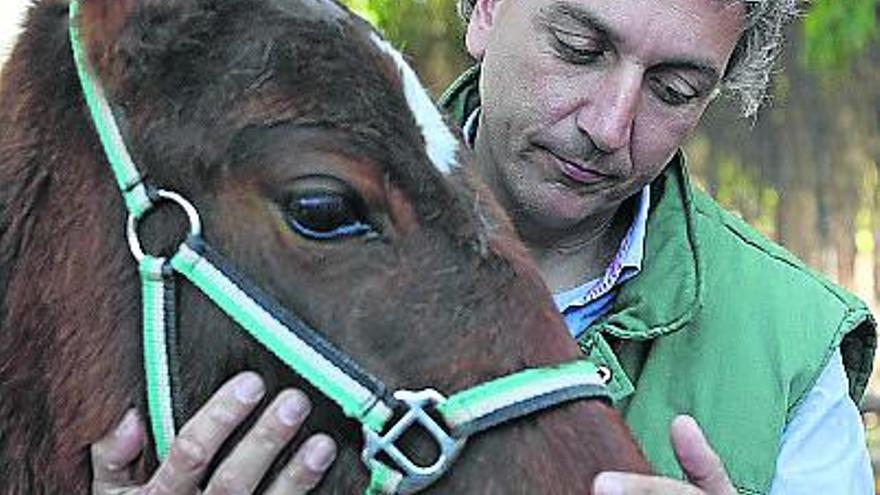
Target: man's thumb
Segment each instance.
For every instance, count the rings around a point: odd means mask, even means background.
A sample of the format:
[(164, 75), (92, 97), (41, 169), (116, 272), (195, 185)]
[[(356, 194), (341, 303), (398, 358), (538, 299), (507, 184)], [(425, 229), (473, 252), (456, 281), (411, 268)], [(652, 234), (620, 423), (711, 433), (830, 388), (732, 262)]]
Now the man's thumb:
[(736, 491), (731, 483), (721, 460), (712, 448), (703, 434), (700, 427), (692, 417), (685, 415), (679, 415), (673, 421), (670, 428), (670, 436), (674, 452), (680, 465), (689, 481), (711, 495), (735, 495)]

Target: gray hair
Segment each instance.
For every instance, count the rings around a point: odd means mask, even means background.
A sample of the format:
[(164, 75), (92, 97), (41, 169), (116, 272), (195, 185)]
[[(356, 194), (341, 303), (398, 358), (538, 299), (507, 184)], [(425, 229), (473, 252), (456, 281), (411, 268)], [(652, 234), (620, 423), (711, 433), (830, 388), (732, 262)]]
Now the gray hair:
[[(722, 82), (722, 89), (732, 94), (739, 100), (742, 114), (747, 117), (753, 117), (767, 97), (767, 93), (774, 64), (782, 49), (785, 26), (798, 15), (802, 0), (722, 0), (742, 2), (746, 9), (746, 21), (745, 28), (733, 53)], [(465, 20), (470, 19), (476, 0), (458, 0), (458, 14)]]

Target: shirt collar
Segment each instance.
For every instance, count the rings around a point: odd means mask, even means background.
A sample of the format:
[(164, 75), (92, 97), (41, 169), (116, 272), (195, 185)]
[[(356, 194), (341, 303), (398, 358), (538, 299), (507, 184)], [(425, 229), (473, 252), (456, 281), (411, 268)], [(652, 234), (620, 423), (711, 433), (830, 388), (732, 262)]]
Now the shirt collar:
[(466, 145), (471, 149), (473, 149), (476, 137), (477, 124), (479, 117), (481, 107), (477, 106), (474, 110), (468, 117), (462, 127), (462, 132)]
[(606, 295), (625, 282), (635, 277), (641, 272), (644, 255), (644, 248), (648, 216), (650, 204), (650, 186), (646, 185), (638, 194), (636, 212), (632, 222), (626, 234), (620, 243), (617, 251), (610, 264), (606, 268), (602, 276), (588, 281), (578, 286), (560, 293), (554, 294), (554, 299), (560, 312), (572, 307), (586, 305)]

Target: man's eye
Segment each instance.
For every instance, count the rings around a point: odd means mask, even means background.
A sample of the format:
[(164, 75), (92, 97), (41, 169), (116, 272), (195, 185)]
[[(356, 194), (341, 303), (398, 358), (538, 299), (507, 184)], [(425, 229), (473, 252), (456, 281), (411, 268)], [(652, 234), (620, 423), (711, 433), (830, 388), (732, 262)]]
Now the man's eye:
[(292, 195), (287, 202), (285, 214), (289, 224), (293, 230), (307, 238), (315, 240), (332, 240), (360, 236), (375, 233), (374, 229), (367, 219), (366, 208), (361, 199), (355, 195), (332, 191), (310, 191)]
[(603, 46), (591, 38), (562, 31), (553, 31), (555, 49), (565, 61), (576, 64), (583, 65), (593, 64), (601, 60), (605, 56), (607, 49)]
[(659, 99), (670, 106), (679, 106), (687, 104), (698, 98), (699, 94), (691, 85), (680, 78), (676, 77), (667, 78), (656, 76), (649, 79), (650, 88)]

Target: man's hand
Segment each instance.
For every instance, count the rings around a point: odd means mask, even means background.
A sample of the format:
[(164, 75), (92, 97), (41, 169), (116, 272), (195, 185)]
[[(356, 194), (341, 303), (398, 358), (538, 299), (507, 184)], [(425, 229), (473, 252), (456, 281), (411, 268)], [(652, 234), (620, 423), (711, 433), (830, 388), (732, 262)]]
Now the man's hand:
[(605, 472), (596, 477), (593, 487), (594, 495), (733, 495), (737, 493), (729, 479), (722, 462), (709, 444), (695, 420), (689, 416), (681, 415), (674, 419), (670, 428), (670, 436), (674, 452), (681, 467), (690, 483), (686, 483), (673, 479), (618, 472)]
[[(181, 430), (171, 446), (169, 456), (145, 486), (135, 486), (130, 468), (142, 449), (145, 437), (144, 427), (134, 410), (129, 411), (116, 429), (92, 446), (93, 495), (193, 495), (201, 493), (198, 488), (204, 477), (206, 469), (226, 439), (250, 415), (265, 393), (263, 382), (257, 374), (247, 372), (238, 375), (222, 386)], [(309, 413), (310, 405), (305, 395), (298, 390), (284, 390), (272, 403), (208, 480), (204, 495), (216, 493), (252, 493), (284, 446), (292, 439)], [(266, 495), (293, 495), (304, 494), (317, 485), (336, 456), (336, 445), (327, 435), (318, 434), (308, 439), (272, 483)]]

